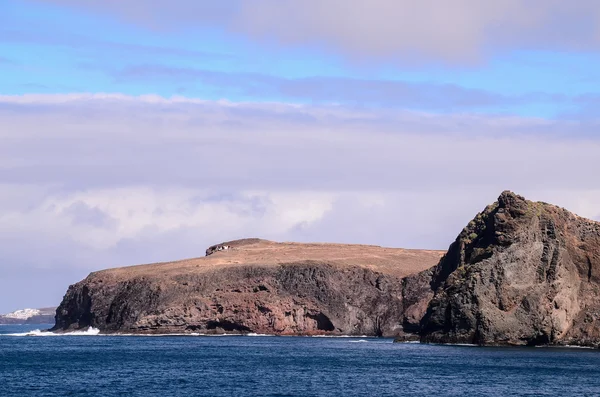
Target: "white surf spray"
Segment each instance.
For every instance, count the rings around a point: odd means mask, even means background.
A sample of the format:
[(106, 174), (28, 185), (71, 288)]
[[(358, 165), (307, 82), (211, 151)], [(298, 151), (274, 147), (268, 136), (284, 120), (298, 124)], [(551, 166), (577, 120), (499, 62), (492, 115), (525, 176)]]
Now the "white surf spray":
[(91, 327), (86, 330), (61, 333), (50, 332), (48, 331), (43, 331), (38, 329), (21, 333), (13, 333), (0, 335), (1, 336), (24, 337), (52, 337), (75, 336), (95, 336), (99, 335), (99, 330), (95, 328)]

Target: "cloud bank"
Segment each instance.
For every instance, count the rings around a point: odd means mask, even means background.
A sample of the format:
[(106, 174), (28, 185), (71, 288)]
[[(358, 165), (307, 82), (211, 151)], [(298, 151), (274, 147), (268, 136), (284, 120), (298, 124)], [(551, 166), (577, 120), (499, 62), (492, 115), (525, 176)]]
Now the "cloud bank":
[[(596, 173), (600, 166), (600, 141), (591, 133), (596, 125), (543, 119), (493, 116), (449, 115), (336, 106), (315, 106), (281, 103), (238, 103), (152, 96), (134, 97), (117, 94), (47, 95), (0, 96), (0, 233), (2, 278), (0, 284), (0, 311), (12, 310), (8, 302), (17, 300), (31, 306), (56, 303), (68, 284), (76, 281), (94, 269), (199, 256), (208, 245), (225, 240), (252, 236), (281, 240), (349, 242), (401, 247), (445, 249), (467, 222), (506, 188), (533, 198), (562, 205), (586, 217), (600, 217), (600, 185)], [(32, 273), (58, 279), (37, 295), (22, 289)]]

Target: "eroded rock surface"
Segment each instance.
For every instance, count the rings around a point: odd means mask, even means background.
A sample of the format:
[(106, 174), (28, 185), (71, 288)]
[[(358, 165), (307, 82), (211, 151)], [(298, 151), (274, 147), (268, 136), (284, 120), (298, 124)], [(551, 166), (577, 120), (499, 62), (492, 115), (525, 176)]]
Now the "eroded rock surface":
[[(277, 243), (254, 239), (248, 239), (220, 244), (212, 247), (229, 246), (227, 250), (209, 249), (211, 256), (183, 261), (107, 270), (93, 273), (84, 280), (70, 287), (57, 311), (55, 331), (63, 331), (92, 327), (99, 328), (102, 332), (141, 333), (258, 333), (288, 335), (373, 335), (394, 336), (403, 335), (405, 326), (414, 327), (415, 319), (423, 309), (413, 298), (413, 290), (421, 291), (431, 277), (417, 275), (438, 262), (442, 254), (438, 251), (408, 250), (356, 245)], [(404, 301), (412, 307), (408, 319), (404, 317)], [(414, 282), (403, 277), (415, 273)]]
[(525, 345), (560, 344), (597, 346), (600, 340), (600, 223), (579, 217), (561, 208), (545, 203), (529, 201), (511, 192), (504, 192), (494, 204), (487, 207), (462, 231), (447, 253), (434, 270), (431, 282), (432, 289), (435, 293), (421, 322), (421, 340), (427, 342)]

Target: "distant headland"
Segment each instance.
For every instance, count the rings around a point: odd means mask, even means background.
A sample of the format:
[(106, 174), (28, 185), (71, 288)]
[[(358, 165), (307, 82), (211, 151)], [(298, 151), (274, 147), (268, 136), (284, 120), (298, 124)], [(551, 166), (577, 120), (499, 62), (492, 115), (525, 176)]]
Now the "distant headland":
[(13, 325), (30, 324), (51, 324), (55, 322), (55, 317), (56, 307), (47, 307), (49, 308), (31, 309), (22, 309), (6, 314), (0, 316), (0, 325), (5, 325), (9, 324)]

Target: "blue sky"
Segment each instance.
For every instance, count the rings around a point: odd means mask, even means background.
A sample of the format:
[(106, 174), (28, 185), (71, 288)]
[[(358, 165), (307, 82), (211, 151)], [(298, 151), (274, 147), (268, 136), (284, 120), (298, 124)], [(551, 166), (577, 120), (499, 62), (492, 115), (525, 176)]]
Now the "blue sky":
[(532, 199), (555, 203), (588, 218), (600, 220), (600, 118), (597, 111), (600, 97), (600, 5), (597, 1), (519, 0), (484, 2), (477, 0), (374, 0), (349, 2), (345, 0), (153, 0), (0, 0), (0, 296), (0, 312), (58, 304), (68, 285), (98, 269), (200, 256), (209, 245), (238, 238), (259, 237), (280, 241), (319, 241), (372, 244), (397, 247), (446, 249), (466, 223), (507, 188)]
[(167, 97), (175, 95), (208, 99), (226, 99), (234, 101), (285, 101), (299, 103), (337, 103), (370, 106), (398, 107), (437, 112), (467, 111), (471, 112), (546, 117), (569, 117), (572, 113), (587, 112), (585, 97), (599, 91), (600, 59), (596, 51), (576, 51), (566, 48), (552, 51), (540, 46), (515, 46), (487, 52), (475, 61), (451, 63), (443, 59), (428, 59), (402, 54), (391, 61), (347, 54), (317, 45), (286, 45), (253, 39), (247, 35), (207, 23), (152, 28), (103, 12), (40, 1), (5, 0), (2, 4), (2, 26), (0, 30), (0, 90), (5, 94), (91, 92), (117, 92), (130, 95), (156, 94)]

